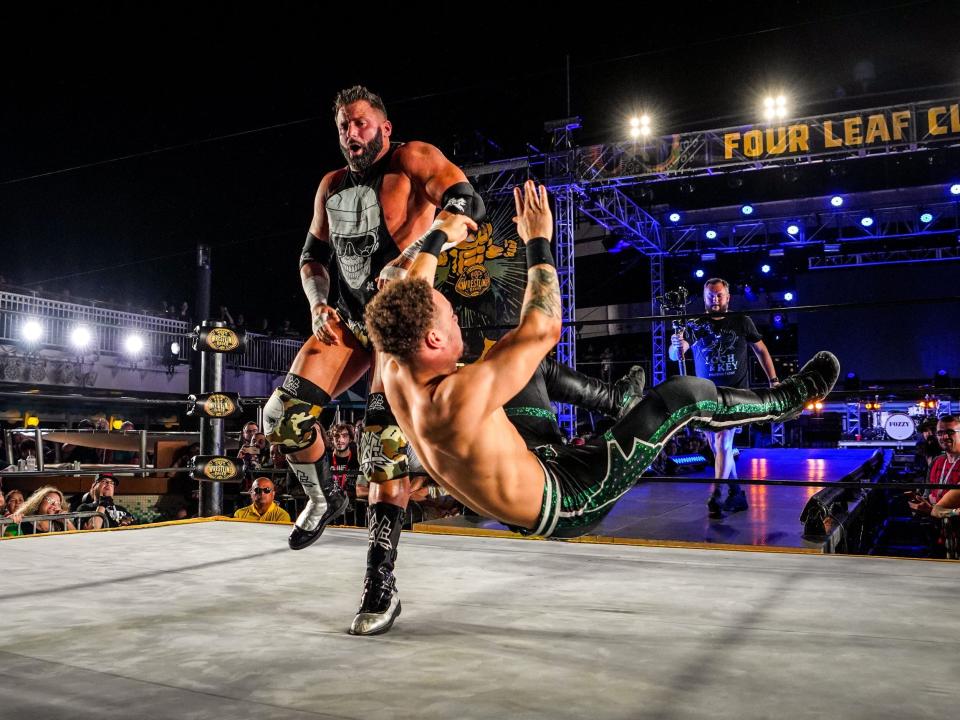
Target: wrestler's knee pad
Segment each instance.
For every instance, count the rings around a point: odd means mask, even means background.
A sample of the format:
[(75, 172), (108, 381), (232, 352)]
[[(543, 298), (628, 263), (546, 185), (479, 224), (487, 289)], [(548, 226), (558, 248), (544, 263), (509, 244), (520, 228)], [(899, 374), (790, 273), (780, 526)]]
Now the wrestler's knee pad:
[(405, 435), (396, 422), (383, 393), (371, 393), (368, 398), (367, 408), (359, 448), (359, 457), (361, 469), (367, 481), (379, 483), (404, 477), (409, 474), (407, 454), (408, 442)]
[(327, 393), (306, 379), (291, 373), (286, 377), (283, 385), (275, 390), (264, 406), (263, 413), (264, 434), (271, 443), (279, 444), (284, 453), (294, 452), (308, 448), (315, 442), (317, 435), (317, 427), (323, 407), (331, 399)]

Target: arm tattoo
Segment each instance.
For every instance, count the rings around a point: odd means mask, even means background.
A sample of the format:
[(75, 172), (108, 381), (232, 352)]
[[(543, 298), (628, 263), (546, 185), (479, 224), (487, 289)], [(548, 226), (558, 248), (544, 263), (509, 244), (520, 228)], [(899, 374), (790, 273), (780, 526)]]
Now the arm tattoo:
[(556, 270), (552, 268), (545, 268), (541, 267), (528, 270), (528, 281), (521, 317), (525, 317), (530, 312), (535, 309), (552, 318), (561, 319), (561, 309), (559, 285)]

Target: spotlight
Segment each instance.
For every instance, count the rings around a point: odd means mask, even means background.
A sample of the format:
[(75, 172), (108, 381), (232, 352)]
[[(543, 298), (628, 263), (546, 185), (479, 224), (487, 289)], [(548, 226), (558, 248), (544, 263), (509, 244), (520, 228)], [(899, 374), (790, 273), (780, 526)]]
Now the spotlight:
[(640, 121), (638, 117), (632, 117), (629, 122), (630, 129), (631, 128), (639, 128), (640, 124)]
[(771, 266), (767, 264), (765, 264), (760, 267), (762, 273), (767, 274), (771, 271)]
[(754, 208), (750, 205), (743, 205), (741, 208), (741, 213), (746, 216), (750, 215), (754, 212)]
[(955, 196), (960, 195), (960, 184), (954, 184), (950, 186), (949, 190), (950, 194), (954, 195)]
[(694, 273), (695, 277), (699, 278), (703, 278), (705, 274), (704, 270), (700, 269), (697, 269)]
[(133, 356), (140, 354), (144, 347), (144, 340), (139, 334), (129, 334), (124, 341), (124, 349), (127, 354)]
[(70, 340), (73, 347), (78, 350), (82, 350), (89, 346), (92, 339), (92, 333), (88, 327), (82, 325), (76, 327), (71, 331)]
[(795, 224), (790, 224), (786, 229), (787, 234), (794, 236), (799, 233), (799, 227)]
[(783, 297), (785, 302), (792, 302), (794, 299), (794, 294), (795, 293), (787, 291), (789, 292), (785, 292)]
[(933, 214), (927, 212), (920, 215), (920, 221), (925, 224), (930, 224), (933, 220)]
[(175, 356), (179, 356), (181, 348), (180, 343), (176, 341), (172, 341), (169, 346), (169, 351), (171, 355)]
[(770, 120), (777, 118), (780, 119), (786, 117), (788, 109), (787, 106), (787, 98), (781, 94), (774, 98), (769, 96), (765, 98), (763, 103), (764, 109), (763, 114), (765, 119)]
[(823, 407), (823, 403), (820, 401), (816, 401), (814, 404), (815, 410), (820, 411)]
[(785, 325), (785, 316), (781, 313), (774, 313), (771, 317), (771, 325), (776, 329), (782, 329)]
[(706, 231), (705, 236), (706, 238), (711, 240), (716, 239), (717, 235), (716, 231), (711, 229)]
[(864, 227), (867, 228), (871, 227), (874, 223), (874, 219), (870, 216), (865, 216), (860, 220), (860, 224)]
[(641, 135), (641, 129), (638, 127), (630, 127), (629, 134), (631, 138), (635, 139)]
[(844, 204), (844, 198), (838, 195), (831, 198), (830, 203), (833, 207), (840, 207)]
[(23, 325), (21, 331), (22, 336), (24, 340), (30, 343), (38, 342), (44, 335), (43, 327), (37, 320), (29, 319)]
[(668, 218), (670, 222), (675, 223), (679, 222), (681, 218), (680, 214), (677, 212), (673, 212), (669, 214)]

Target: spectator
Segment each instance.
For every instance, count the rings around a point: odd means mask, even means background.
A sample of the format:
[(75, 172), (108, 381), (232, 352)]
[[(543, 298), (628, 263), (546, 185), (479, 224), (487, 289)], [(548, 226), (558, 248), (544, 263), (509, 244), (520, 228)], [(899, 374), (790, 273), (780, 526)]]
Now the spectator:
[[(4, 498), (5, 504), (4, 513), (4, 517), (8, 517), (17, 512), (24, 503), (24, 498), (22, 492), (17, 489), (12, 489), (5, 494)], [(11, 524), (4, 527), (3, 536), (16, 536), (20, 534), (17, 524)]]
[(251, 505), (238, 509), (234, 514), (234, 518), (248, 520), (254, 520), (258, 522), (283, 522), (290, 523), (291, 519), (289, 514), (275, 503), (275, 485), (270, 478), (262, 476), (255, 479), (250, 492), (253, 501)]
[(357, 476), (360, 469), (357, 448), (355, 442), (353, 425), (345, 423), (340, 423), (333, 426), (330, 430), (332, 452), (331, 459), (331, 471), (333, 480), (352, 498), (356, 497)]
[(921, 422), (918, 429), (922, 437), (916, 444), (915, 449), (914, 470), (918, 476), (926, 476), (935, 458), (940, 455), (942, 451), (936, 433), (938, 424), (936, 418), (928, 417)]
[(84, 529), (99, 529), (103, 527), (114, 527), (131, 525), (135, 523), (135, 519), (127, 509), (114, 503), (114, 494), (118, 482), (111, 473), (101, 473), (94, 481), (90, 494), (91, 498), (90, 502), (80, 505), (77, 510), (83, 512), (94, 511), (100, 513), (102, 517), (88, 518), (83, 525)]
[[(40, 488), (31, 495), (16, 512), (12, 513), (9, 517), (17, 523), (21, 523), (23, 517), (38, 515), (59, 515), (64, 513), (63, 508), (67, 506), (63, 493), (57, 488), (53, 486), (45, 486)], [(20, 534), (25, 535), (41, 533), (77, 530), (75, 526), (68, 518), (61, 520), (42, 520), (25, 522), (20, 525)]]
[(943, 415), (938, 421), (936, 431), (937, 440), (944, 453), (933, 460), (928, 477), (928, 483), (944, 486), (933, 490), (926, 496), (915, 492), (909, 493), (910, 497), (908, 501), (911, 509), (919, 515), (936, 518), (953, 517), (960, 515), (960, 462), (960, 418), (953, 415)]

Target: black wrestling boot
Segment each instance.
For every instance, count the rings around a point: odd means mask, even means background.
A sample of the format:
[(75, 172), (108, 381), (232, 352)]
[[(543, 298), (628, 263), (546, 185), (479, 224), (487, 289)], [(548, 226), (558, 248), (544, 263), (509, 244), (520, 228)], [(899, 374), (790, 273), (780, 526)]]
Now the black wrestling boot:
[(304, 549), (317, 540), (323, 532), (326, 526), (345, 513), (349, 505), (349, 498), (332, 478), (329, 457), (325, 454), (322, 459), (315, 463), (298, 463), (291, 460), (289, 464), (300, 482), (308, 499), (307, 505), (297, 518), (293, 529), (288, 539), (289, 547), (294, 550)]
[(372, 504), (368, 509), (367, 518), (369, 533), (367, 567), (360, 607), (349, 629), (351, 635), (377, 635), (387, 632), (401, 612), (401, 608), (393, 572), (397, 554), (397, 547), (406, 511), (398, 506), (383, 502)]
[(614, 418), (621, 417), (642, 398), (645, 382), (645, 373), (641, 366), (632, 366), (627, 374), (613, 383), (607, 383), (599, 379), (585, 375), (550, 358), (545, 358), (542, 364), (548, 394), (551, 401), (572, 404), (584, 409), (599, 412)]
[(838, 360), (832, 353), (820, 351), (797, 373), (787, 378), (775, 388), (753, 390), (722, 387), (717, 387), (719, 406), (706, 426), (716, 430), (752, 422), (765, 421), (781, 422), (792, 419), (800, 415), (806, 403), (822, 399), (830, 392), (837, 380), (840, 368)]

